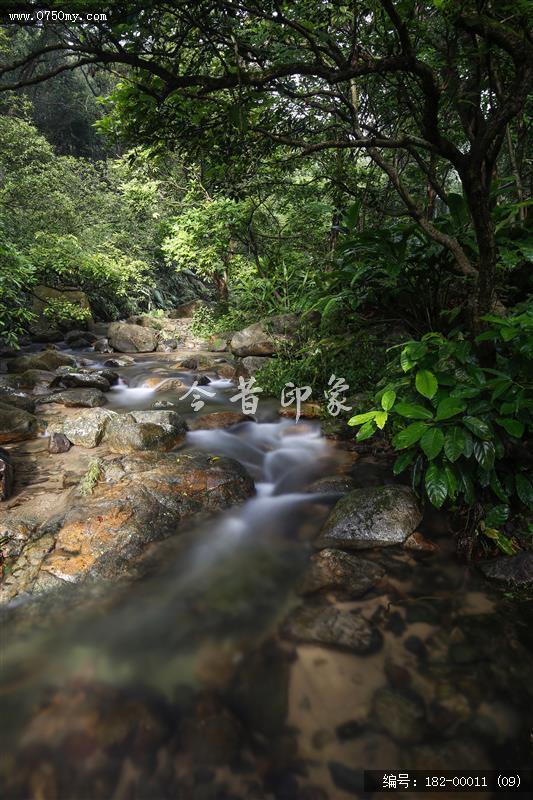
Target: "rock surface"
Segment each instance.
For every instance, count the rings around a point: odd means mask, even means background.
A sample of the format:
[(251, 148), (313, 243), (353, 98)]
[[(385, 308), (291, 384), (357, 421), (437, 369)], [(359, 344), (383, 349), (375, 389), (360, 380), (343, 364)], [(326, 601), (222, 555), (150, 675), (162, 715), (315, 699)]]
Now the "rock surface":
[(116, 413), (99, 408), (95, 408), (82, 412), (75, 417), (70, 417), (65, 420), (62, 425), (62, 431), (67, 437), (72, 444), (87, 448), (94, 448), (100, 443), (103, 437), (106, 426), (109, 420)]
[(0, 402), (0, 444), (5, 444), (17, 442), (33, 438), (38, 434), (38, 421), (35, 416), (25, 411)]
[(183, 441), (188, 428), (182, 417), (174, 411), (166, 410), (150, 410), (152, 411), (134, 412), (127, 414), (119, 414), (111, 417), (106, 427), (105, 440), (108, 447), (113, 453), (129, 453), (137, 451), (154, 450), (169, 450)]
[(481, 570), (486, 577), (501, 583), (523, 587), (533, 585), (533, 552), (529, 551), (525, 551), (514, 556), (498, 558), (494, 560), (483, 562), (478, 565)]
[(5, 583), (2, 597), (5, 601), (23, 591), (33, 592), (50, 585), (50, 580), (57, 586), (64, 582), (79, 582), (90, 575), (113, 578), (125, 572), (147, 544), (179, 532), (180, 524), (194, 516), (224, 509), (249, 497), (254, 491), (253, 482), (241, 465), (232, 459), (193, 452), (181, 455), (154, 453), (108, 459), (101, 464), (101, 476), (92, 495), (77, 499), (64, 516), (42, 525), (24, 546)]
[(311, 643), (337, 647), (360, 654), (368, 654), (376, 651), (380, 648), (382, 641), (381, 635), (377, 629), (356, 611), (345, 611), (331, 605), (321, 606), (308, 606), (304, 605), (292, 612), (283, 624), (281, 631), (284, 637), (303, 643)]
[(423, 517), (414, 493), (408, 487), (393, 485), (354, 490), (338, 501), (327, 520), (316, 542), (316, 547), (339, 547), (349, 549), (363, 549), (378, 546), (389, 546), (403, 543), (416, 528)]
[(191, 430), (210, 430), (227, 428), (245, 421), (250, 421), (251, 417), (238, 412), (226, 411), (214, 412), (202, 415), (193, 421), (190, 425)]
[(47, 350), (40, 353), (24, 355), (16, 358), (9, 362), (9, 367), (10, 371), (21, 372), (28, 370), (41, 370), (52, 371), (61, 366), (75, 366), (77, 360), (71, 355), (54, 350)]
[(125, 353), (132, 352), (153, 352), (156, 348), (158, 339), (156, 332), (152, 329), (120, 322), (114, 322), (109, 325), (108, 332), (108, 337), (110, 344), (114, 350)]
[(350, 597), (357, 597), (361, 596), (377, 583), (384, 576), (385, 570), (380, 566), (355, 554), (329, 548), (321, 551), (313, 556), (311, 565), (304, 576), (300, 588), (300, 593), (304, 595), (331, 589), (338, 590)]
[(110, 387), (110, 382), (100, 374), (96, 373), (91, 373), (73, 372), (60, 376), (60, 383), (66, 388), (95, 388), (105, 392), (109, 391)]
[(426, 734), (425, 713), (425, 707), (423, 702), (414, 692), (406, 690), (402, 691), (386, 687), (378, 690), (375, 694), (373, 700), (373, 713), (372, 717), (376, 724), (390, 735), (395, 740), (402, 743), (417, 743), (424, 739)]
[(68, 451), (71, 447), (71, 443), (64, 433), (52, 432), (49, 438), (49, 444), (48, 448), (50, 453), (55, 454), (63, 453)]
[(15, 475), (14, 468), (10, 455), (6, 450), (0, 448), (0, 501), (5, 501), (11, 496), (13, 488)]
[(40, 403), (55, 403), (64, 405), (68, 407), (82, 407), (93, 408), (105, 405), (107, 401), (105, 394), (98, 389), (68, 389), (38, 398)]

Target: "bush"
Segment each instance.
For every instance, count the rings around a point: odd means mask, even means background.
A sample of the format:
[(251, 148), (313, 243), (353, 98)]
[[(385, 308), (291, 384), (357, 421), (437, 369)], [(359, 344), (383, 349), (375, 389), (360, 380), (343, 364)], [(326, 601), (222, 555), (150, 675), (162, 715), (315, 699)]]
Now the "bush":
[(28, 291), (35, 282), (35, 271), (30, 262), (19, 253), (15, 248), (5, 244), (0, 244), (0, 341), (9, 346), (14, 347), (18, 345), (19, 337), (24, 334), (34, 316), (27, 307), (29, 302)]
[(459, 332), (447, 337), (438, 333), (431, 333), (402, 345), (397, 362), (375, 397), (377, 407), (365, 413), (353, 416), (348, 424), (360, 426), (356, 439), (362, 441), (385, 429), (391, 430), (393, 447), (399, 453), (394, 468), (395, 475), (410, 467), (413, 488), (424, 493), (435, 507), (440, 508), (447, 501), (469, 505), (481, 500), (486, 510), (485, 528), (505, 551), (513, 549), (499, 529), (510, 515), (510, 503), (513, 498), (529, 508), (533, 507), (533, 489), (525, 467), (517, 468), (515, 463), (506, 458), (511, 448), (533, 430), (533, 398), (531, 394), (533, 307), (531, 303), (507, 318), (486, 317), (490, 327), (477, 340), (491, 340), (497, 347), (496, 368), (485, 368), (480, 365), (473, 343)]
[(48, 301), (43, 313), (50, 321), (54, 327), (64, 328), (65, 327), (71, 327), (71, 323), (77, 323), (84, 324), (91, 318), (91, 314), (90, 310), (70, 301), (60, 298), (53, 298)]

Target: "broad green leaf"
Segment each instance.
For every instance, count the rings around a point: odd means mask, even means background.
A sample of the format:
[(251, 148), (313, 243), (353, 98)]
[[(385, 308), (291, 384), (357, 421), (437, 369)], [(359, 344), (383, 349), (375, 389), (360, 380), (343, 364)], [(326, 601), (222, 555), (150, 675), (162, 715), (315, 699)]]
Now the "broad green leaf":
[(404, 372), (407, 372), (414, 367), (419, 360), (422, 359), (427, 352), (427, 346), (420, 342), (408, 342), (403, 349), (400, 356), (400, 363)]
[(398, 475), (406, 469), (412, 462), (414, 458), (415, 454), (415, 450), (407, 450), (407, 451), (399, 455), (396, 460), (393, 467), (393, 471), (394, 475)]
[(396, 392), (393, 390), (388, 390), (384, 392), (384, 393), (381, 399), (381, 403), (382, 407), (385, 411), (389, 411), (394, 405), (396, 398)]
[(449, 419), (464, 411), (467, 405), (454, 398), (448, 397), (438, 402), (436, 420), (439, 421)]
[(362, 441), (367, 439), (371, 437), (375, 433), (376, 429), (374, 421), (365, 422), (359, 430), (356, 436), (356, 441)]
[(425, 485), (426, 491), (432, 505), (437, 508), (441, 508), (448, 494), (448, 481), (445, 471), (434, 463), (429, 466), (425, 476)]
[(490, 487), (493, 492), (498, 498), (498, 499), (504, 503), (508, 503), (509, 496), (507, 491), (499, 480), (498, 476), (494, 470), (491, 476)]
[(475, 440), (473, 449), (475, 458), (483, 470), (491, 470), (494, 465), (495, 455), (495, 448), (492, 441)]
[(530, 508), (533, 508), (533, 487), (530, 481), (522, 473), (518, 473), (515, 478), (516, 493), (521, 501)]
[(498, 425), (504, 428), (508, 434), (516, 438), (520, 438), (523, 436), (525, 428), (524, 424), (520, 421), (515, 419), (507, 418), (498, 418), (496, 421)]
[(417, 391), (423, 396), (430, 399), (434, 396), (438, 388), (438, 383), (434, 374), (428, 370), (422, 369), (417, 372), (415, 383)]
[(419, 404), (403, 403), (398, 403), (394, 408), (395, 412), (406, 418), (415, 419), (432, 419), (433, 415), (432, 411)]
[(492, 528), (498, 528), (506, 522), (509, 516), (510, 508), (506, 505), (498, 505), (491, 508), (484, 521), (487, 527)]
[(378, 411), (375, 415), (375, 420), (374, 420), (376, 424), (379, 429), (383, 429), (385, 425), (388, 418), (388, 413), (385, 411)]
[(393, 437), (392, 442), (393, 446), (397, 449), (402, 449), (409, 447), (420, 439), (423, 434), (427, 429), (427, 426), (421, 422), (417, 422), (409, 425), (404, 429), (399, 432)]
[(359, 425), (363, 424), (374, 419), (377, 412), (375, 411), (372, 411), (361, 414), (355, 415), (348, 421), (348, 425), (352, 426)]
[(467, 445), (466, 440), (466, 435), (463, 429), (454, 425), (446, 435), (444, 445), (444, 451), (446, 456), (451, 462), (455, 462), (461, 455), (465, 454)]
[(444, 434), (440, 428), (428, 428), (424, 433), (420, 440), (420, 446), (429, 460), (433, 460), (440, 452), (444, 444)]
[(487, 424), (482, 420), (476, 417), (472, 416), (466, 416), (463, 418), (463, 422), (466, 427), (479, 438), (486, 439), (490, 437), (490, 430)]
[(507, 555), (513, 555), (517, 552), (515, 547), (509, 538), (496, 529), (488, 527), (482, 532), (485, 536), (495, 541), (500, 550)]
[(444, 468), (448, 486), (448, 494), (451, 499), (455, 499), (457, 493), (458, 485), (458, 481), (453, 467), (446, 465)]

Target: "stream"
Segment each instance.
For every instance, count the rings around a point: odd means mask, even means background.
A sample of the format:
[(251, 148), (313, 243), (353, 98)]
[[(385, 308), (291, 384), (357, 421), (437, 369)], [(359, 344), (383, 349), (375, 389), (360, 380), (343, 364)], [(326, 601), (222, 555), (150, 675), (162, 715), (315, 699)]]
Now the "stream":
[[(359, 597), (332, 592), (302, 597), (302, 587), (314, 549), (313, 544), (339, 493), (314, 494), (311, 484), (319, 478), (348, 473), (362, 488), (382, 482), (383, 469), (378, 458), (349, 459), (350, 452), (322, 435), (319, 422), (279, 420), (276, 401), (262, 398), (257, 419), (225, 429), (189, 431), (179, 454), (200, 450), (238, 460), (255, 481), (256, 494), (240, 506), (185, 526), (177, 536), (152, 544), (133, 573), (115, 583), (74, 584), (61, 596), (11, 603), (4, 617), (2, 656), (2, 795), (10, 800), (326, 800), (364, 797), (360, 769), (524, 769), (532, 766), (533, 688), (533, 617), (531, 605), (494, 589), (473, 569), (456, 560), (448, 522), (441, 514), (426, 514), (419, 530), (439, 545), (435, 552), (423, 553), (392, 546), (360, 553), (378, 576)], [(177, 378), (190, 387), (195, 375), (189, 370), (176, 371), (168, 360), (151, 353), (118, 370), (122, 378), (109, 394), (108, 408), (121, 411), (150, 409), (155, 400), (174, 402), (189, 420), (212, 411), (240, 411), (230, 399), (237, 389), (230, 379), (215, 379), (205, 387), (216, 393), (197, 414), (174, 390), (163, 391), (155, 379)], [(303, 602), (356, 611), (378, 631), (375, 647), (366, 654), (295, 641), (286, 631), (285, 619)], [(95, 354), (85, 354), (96, 367)], [(420, 796), (405, 790), (401, 797)]]

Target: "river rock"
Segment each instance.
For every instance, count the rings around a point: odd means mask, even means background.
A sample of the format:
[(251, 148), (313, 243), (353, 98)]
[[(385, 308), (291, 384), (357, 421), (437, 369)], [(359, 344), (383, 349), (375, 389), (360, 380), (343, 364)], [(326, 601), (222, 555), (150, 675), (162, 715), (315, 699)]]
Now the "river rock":
[(9, 364), (10, 371), (23, 372), (27, 370), (39, 370), (52, 371), (61, 366), (75, 366), (76, 360), (73, 356), (59, 351), (49, 349), (37, 354), (29, 354), (21, 356), (12, 360)]
[(86, 448), (92, 448), (98, 446), (102, 440), (106, 426), (111, 417), (115, 416), (115, 412), (100, 408), (94, 408), (82, 412), (74, 417), (69, 417), (63, 422), (62, 431), (72, 444)]
[(237, 374), (237, 368), (234, 364), (227, 362), (215, 364), (216, 371), (219, 377), (229, 380), (233, 380)]
[(103, 337), (96, 340), (93, 345), (93, 348), (95, 352), (105, 353), (109, 353), (113, 352), (113, 348), (111, 346), (107, 337)]
[(328, 518), (316, 543), (317, 548), (340, 547), (348, 549), (364, 549), (377, 546), (389, 546), (403, 543), (416, 528), (422, 518), (421, 511), (414, 493), (407, 487), (394, 485), (353, 490), (337, 502)]
[(348, 610), (342, 610), (332, 605), (321, 606), (309, 605), (304, 605), (292, 612), (283, 624), (281, 631), (284, 637), (299, 642), (331, 646), (361, 654), (368, 654), (376, 651), (381, 647), (382, 637), (379, 631), (356, 611)]
[(39, 398), (38, 402), (43, 404), (50, 403), (56, 403), (70, 407), (83, 407), (92, 408), (105, 405), (107, 401), (105, 394), (98, 389), (69, 389), (45, 396)]
[(170, 536), (178, 531), (180, 523), (198, 514), (224, 509), (251, 496), (254, 490), (253, 482), (241, 465), (232, 459), (194, 452), (181, 455), (166, 453), (146, 453), (112, 459), (102, 464), (103, 475), (92, 495), (79, 500), (65, 515), (54, 538), (53, 550), (44, 558), (41, 569), (63, 581), (78, 582), (90, 574), (111, 578), (121, 574), (148, 543)]
[(130, 317), (126, 320), (126, 324), (135, 325), (147, 328), (159, 329), (161, 325), (160, 321), (156, 318), (152, 316), (145, 314), (141, 314), (139, 315), (135, 315)]
[(503, 584), (513, 585), (519, 587), (525, 587), (533, 585), (533, 551), (524, 551), (514, 556), (508, 557), (509, 556), (499, 558), (489, 561), (482, 562), (478, 564), (479, 568), (487, 578)]
[(426, 721), (425, 706), (423, 700), (411, 690), (400, 690), (386, 687), (378, 690), (374, 695), (372, 707), (372, 720), (395, 740), (401, 743), (418, 743), (426, 737)]
[(187, 425), (181, 416), (174, 411), (164, 410), (151, 410), (142, 412), (133, 412), (129, 414), (119, 414), (111, 418), (106, 426), (105, 438), (106, 444), (113, 453), (128, 453), (147, 450), (170, 450), (183, 441), (187, 430)]
[(208, 349), (213, 352), (225, 352), (229, 349), (228, 346), (228, 342), (232, 337), (232, 333), (225, 334), (213, 335), (208, 338)]
[(254, 376), (258, 371), (271, 362), (270, 357), (264, 356), (247, 356), (242, 359), (240, 366), (240, 371), (246, 376)]
[(109, 325), (108, 332), (109, 341), (114, 350), (121, 352), (153, 352), (156, 348), (158, 338), (156, 332), (152, 329), (120, 322), (114, 322)]
[(66, 388), (94, 388), (106, 392), (110, 390), (110, 383), (103, 375), (96, 373), (91, 373), (73, 372), (61, 376), (59, 380), (62, 385)]
[(385, 570), (380, 566), (355, 554), (333, 549), (327, 548), (314, 555), (311, 560), (311, 565), (303, 577), (299, 591), (304, 595), (330, 589), (337, 590), (350, 597), (358, 597), (363, 595), (383, 577)]
[(77, 346), (73, 343), (78, 341), (83, 340), (84, 345), (90, 345), (94, 343), (100, 337), (96, 334), (91, 331), (85, 330), (74, 329), (69, 331), (65, 335), (65, 341), (69, 347)]
[(185, 383), (178, 378), (160, 378), (162, 379), (156, 377), (147, 379), (143, 385), (149, 387), (154, 388), (156, 392), (173, 392), (177, 393), (186, 392), (189, 388)]
[(129, 356), (124, 355), (119, 358), (115, 358), (107, 359), (104, 363), (104, 368), (112, 368), (129, 366), (130, 364), (134, 363), (134, 359)]
[(342, 475), (334, 475), (317, 479), (306, 487), (305, 492), (311, 494), (335, 494), (344, 495), (351, 491), (355, 488), (355, 482), (350, 476)]
[(4, 449), (0, 447), (0, 501), (5, 501), (11, 496), (14, 483), (14, 467), (9, 453)]
[(46, 394), (50, 389), (56, 377), (55, 373), (46, 370), (30, 369), (22, 373), (7, 377), (12, 378), (12, 384), (23, 390), (30, 390), (35, 395)]
[(195, 299), (178, 306), (173, 310), (168, 313), (169, 317), (174, 319), (189, 318), (193, 317), (194, 313), (200, 308), (205, 307), (208, 305), (204, 300), (199, 299)]
[(159, 352), (172, 352), (177, 349), (178, 345), (178, 341), (174, 338), (170, 339), (164, 339), (159, 342), (156, 349)]
[(29, 395), (23, 392), (5, 387), (6, 388), (0, 388), (0, 402), (21, 409), (30, 413), (33, 413), (35, 409), (35, 400)]
[(52, 432), (49, 437), (48, 449), (50, 453), (55, 454), (63, 453), (68, 451), (71, 447), (71, 443), (64, 433)]
[(36, 437), (38, 432), (38, 420), (34, 415), (25, 411), (0, 402), (0, 444), (5, 444), (17, 442)]
[(249, 421), (253, 418), (238, 412), (226, 411), (214, 412), (203, 415), (193, 421), (190, 426), (191, 430), (210, 430), (227, 428), (245, 421)]

